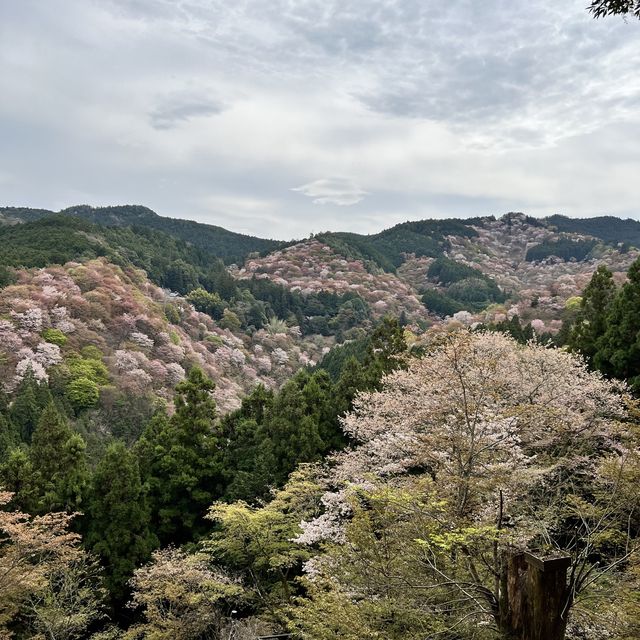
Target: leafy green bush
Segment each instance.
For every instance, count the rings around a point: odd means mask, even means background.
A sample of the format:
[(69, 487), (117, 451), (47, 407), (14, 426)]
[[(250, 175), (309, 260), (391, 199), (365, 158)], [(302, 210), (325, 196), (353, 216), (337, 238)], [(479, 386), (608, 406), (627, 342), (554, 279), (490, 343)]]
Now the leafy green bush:
[(41, 332), (42, 337), (46, 342), (57, 345), (61, 347), (65, 345), (68, 339), (64, 333), (58, 329), (52, 328), (48, 328)]
[(99, 360), (78, 358), (67, 361), (70, 377), (74, 380), (80, 378), (86, 378), (98, 384), (107, 384), (109, 380), (108, 370), (104, 364)]
[(76, 410), (80, 410), (92, 407), (98, 402), (99, 396), (99, 390), (98, 386), (94, 380), (84, 377), (80, 377), (73, 380), (67, 385), (66, 394), (69, 401)]
[(211, 293), (200, 287), (189, 292), (186, 299), (194, 306), (196, 310), (207, 314), (217, 320), (222, 318), (226, 305), (218, 293)]
[(465, 305), (478, 310), (484, 308), (490, 304), (497, 302), (504, 302), (505, 298), (504, 294), (492, 280), (484, 278), (469, 278), (453, 283), (447, 290), (447, 296), (456, 300)]

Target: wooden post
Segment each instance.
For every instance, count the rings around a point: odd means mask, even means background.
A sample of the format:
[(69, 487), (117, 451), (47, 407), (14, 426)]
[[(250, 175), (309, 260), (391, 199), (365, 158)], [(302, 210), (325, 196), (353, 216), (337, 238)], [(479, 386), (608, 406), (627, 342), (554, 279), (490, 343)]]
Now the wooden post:
[(566, 606), (570, 595), (567, 588), (567, 572), (572, 560), (568, 557), (541, 559), (529, 553), (510, 554), (506, 562), (506, 590), (501, 605), (502, 612), (500, 625), (505, 637), (515, 640), (564, 640), (567, 620)]

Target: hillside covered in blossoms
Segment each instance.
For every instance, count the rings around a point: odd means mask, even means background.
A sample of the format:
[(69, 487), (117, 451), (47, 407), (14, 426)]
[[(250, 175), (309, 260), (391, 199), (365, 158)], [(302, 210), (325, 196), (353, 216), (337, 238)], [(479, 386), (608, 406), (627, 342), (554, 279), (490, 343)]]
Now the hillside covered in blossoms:
[(216, 381), (215, 399), (222, 410), (237, 408), (241, 399), (259, 383), (268, 388), (277, 388), (300, 368), (318, 362), (332, 343), (330, 339), (320, 335), (302, 336), (299, 327), (275, 323), (250, 335), (196, 310), (186, 299), (150, 283), (143, 272), (134, 268), (122, 269), (101, 258), (83, 263), (70, 262), (62, 266), (16, 271), (14, 283), (0, 290), (0, 370), (5, 392), (13, 393), (29, 370), (40, 383), (49, 381), (66, 386), (71, 394), (78, 381), (87, 382), (87, 406), (116, 402), (118, 397), (129, 394), (153, 403), (156, 399), (171, 400), (176, 385), (190, 368), (197, 366)]
[[(637, 636), (640, 536), (638, 391), (640, 387), (640, 256), (629, 221), (536, 220), (525, 215), (405, 223), (371, 236), (326, 232), (299, 241), (277, 242), (165, 219), (142, 207), (74, 207), (60, 214), (42, 210), (2, 209), (0, 222), (0, 637), (117, 640), (197, 638), (248, 640), (272, 635), (301, 640), (422, 639), (427, 635), (477, 640), (523, 637), (523, 617), (552, 640), (630, 639)], [(597, 602), (601, 615), (594, 619), (589, 603)]]

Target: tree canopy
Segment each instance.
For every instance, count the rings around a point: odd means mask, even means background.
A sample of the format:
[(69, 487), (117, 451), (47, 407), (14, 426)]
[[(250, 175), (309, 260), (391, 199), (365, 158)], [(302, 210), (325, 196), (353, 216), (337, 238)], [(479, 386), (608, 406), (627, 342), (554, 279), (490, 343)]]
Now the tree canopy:
[(632, 15), (640, 20), (640, 0), (594, 0), (588, 8), (595, 18), (600, 18), (612, 15)]

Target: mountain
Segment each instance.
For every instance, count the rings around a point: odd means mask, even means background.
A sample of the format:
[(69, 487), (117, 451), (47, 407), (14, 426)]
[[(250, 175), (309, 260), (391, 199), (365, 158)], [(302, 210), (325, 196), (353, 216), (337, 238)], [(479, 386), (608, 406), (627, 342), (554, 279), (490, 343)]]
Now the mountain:
[[(46, 380), (57, 389), (68, 390), (76, 379), (88, 379), (95, 388), (96, 397), (85, 407), (75, 406), (73, 396), (68, 396), (72, 409), (88, 409), (89, 432), (111, 432), (111, 423), (122, 424), (128, 411), (131, 430), (139, 429), (158, 404), (170, 403), (175, 385), (193, 365), (197, 365), (216, 381), (215, 397), (222, 412), (236, 408), (243, 397), (260, 382), (268, 388), (277, 388), (303, 366), (317, 362), (334, 342), (332, 338), (314, 334), (302, 336), (298, 327), (275, 323), (259, 330), (247, 331), (238, 325), (215, 320), (209, 315), (196, 311), (188, 301), (149, 282), (144, 272), (130, 266), (121, 268), (103, 257), (57, 266), (15, 271), (14, 282), (0, 289), (0, 378), (5, 392), (14, 393), (30, 367), (37, 378)], [(130, 439), (140, 435), (132, 432), (111, 434)], [(120, 419), (110, 421), (109, 416), (121, 414)]]
[[(493, 323), (517, 315), (526, 322), (534, 321), (541, 330), (555, 332), (560, 328), (566, 304), (570, 298), (580, 295), (598, 264), (606, 264), (620, 281), (624, 278), (628, 267), (638, 256), (638, 250), (577, 232), (559, 231), (547, 221), (513, 213), (497, 219), (493, 217), (477, 218), (465, 221), (430, 221), (421, 226), (400, 225), (375, 236), (357, 236), (353, 234), (323, 234), (264, 256), (250, 258), (234, 275), (239, 278), (265, 278), (274, 283), (304, 292), (323, 290), (334, 291), (355, 291), (375, 308), (394, 313), (413, 313), (414, 320), (421, 319), (415, 308), (415, 299), (422, 300), (432, 323), (462, 311), (465, 323)], [(426, 232), (419, 250), (404, 253), (393, 271), (384, 271), (374, 252), (361, 243), (372, 238), (379, 244), (381, 237), (390, 239), (387, 254), (390, 260), (398, 246), (395, 242), (410, 229), (417, 236), (416, 228)]]
[(131, 265), (144, 269), (151, 280), (159, 285), (184, 294), (199, 286), (227, 289), (234, 286), (220, 257), (215, 253), (198, 247), (176, 236), (146, 226), (107, 226), (91, 223), (83, 218), (65, 214), (48, 214), (29, 222), (0, 225), (0, 265), (31, 268), (57, 264), (62, 265), (69, 261), (81, 261), (103, 256), (119, 266)]
[[(135, 205), (100, 207), (95, 208), (85, 205), (79, 205), (58, 211), (59, 215), (78, 217), (91, 223), (109, 227), (128, 227), (152, 229), (164, 232), (229, 262), (241, 260), (250, 253), (271, 251), (284, 245), (282, 242), (254, 237), (229, 231), (221, 227), (195, 222), (195, 221), (162, 217), (146, 207)], [(5, 207), (0, 209), (0, 223), (29, 222), (56, 215), (52, 210)]]
[(561, 232), (575, 233), (592, 236), (613, 244), (623, 243), (629, 246), (640, 247), (640, 222), (632, 219), (622, 219), (612, 216), (602, 216), (590, 218), (571, 218), (559, 215), (554, 215), (545, 219), (546, 223)]
[[(160, 216), (146, 207), (138, 205), (99, 207), (78, 205), (55, 212), (49, 210), (18, 207), (0, 207), (0, 225), (31, 222), (47, 217), (60, 215), (77, 217), (99, 226), (142, 228), (160, 231), (224, 260), (227, 264), (243, 261), (251, 252), (264, 254), (296, 243), (271, 240), (232, 232), (221, 227), (188, 220)], [(494, 216), (461, 219), (408, 221), (371, 235), (343, 232), (327, 232), (316, 235), (317, 240), (331, 247), (346, 258), (362, 260), (370, 268), (375, 267), (391, 272), (404, 263), (404, 254), (412, 254), (418, 257), (440, 257), (450, 249), (448, 237), (478, 238), (478, 229), (497, 221)], [(500, 219), (507, 224), (512, 220), (525, 220), (527, 225), (574, 237), (555, 246), (545, 246), (530, 253), (529, 260), (539, 260), (552, 255), (581, 259), (587, 256), (593, 245), (590, 240), (595, 239), (612, 246), (622, 245), (623, 251), (631, 246), (640, 248), (640, 222), (630, 219), (625, 220), (611, 216), (587, 218), (570, 218), (559, 214), (539, 219), (516, 213), (510, 213)]]
[[(221, 303), (200, 300), (200, 310), (220, 315), (225, 308), (239, 318), (241, 330), (261, 329), (272, 319), (298, 325), (304, 335), (319, 334), (349, 340), (386, 312), (402, 316), (423, 327), (463, 311), (467, 322), (487, 322), (517, 314), (554, 332), (558, 329), (567, 299), (579, 295), (598, 263), (607, 264), (620, 280), (638, 253), (631, 245), (640, 243), (640, 223), (616, 218), (570, 219), (559, 215), (540, 220), (518, 213), (461, 220), (429, 220), (403, 223), (373, 235), (327, 232), (303, 241), (285, 243), (244, 236), (211, 225), (164, 218), (141, 206), (94, 208), (78, 205), (58, 214), (43, 209), (0, 208), (0, 265), (30, 267), (105, 257), (115, 265), (141, 267), (155, 284), (185, 295), (199, 287), (220, 297)], [(229, 270), (222, 264), (234, 254), (236, 264)], [(0, 283), (9, 276), (0, 272)]]
[(424, 256), (437, 257), (442, 255), (447, 246), (447, 236), (476, 237), (477, 233), (465, 220), (424, 220), (398, 224), (377, 234), (363, 235), (352, 233), (327, 233), (318, 235), (318, 239), (346, 256), (373, 262), (386, 271), (394, 271), (404, 260), (403, 255), (411, 253), (419, 257)]

